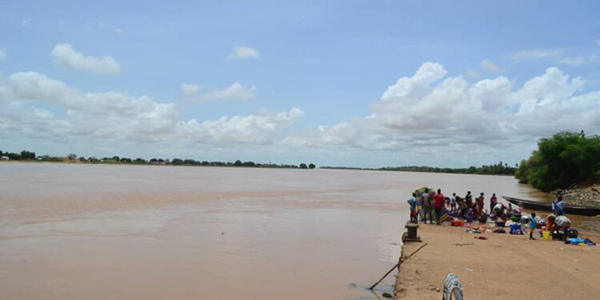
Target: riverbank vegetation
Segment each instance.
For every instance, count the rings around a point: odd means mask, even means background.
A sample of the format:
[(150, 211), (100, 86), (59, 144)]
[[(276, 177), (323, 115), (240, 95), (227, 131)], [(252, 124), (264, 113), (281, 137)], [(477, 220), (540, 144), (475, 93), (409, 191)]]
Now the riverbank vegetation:
[(600, 136), (594, 135), (587, 138), (583, 132), (579, 133), (569, 132), (558, 133), (549, 138), (542, 138), (538, 143), (538, 147), (527, 160), (522, 161), (516, 171), (515, 176), (521, 183), (529, 183), (535, 188), (547, 192), (559, 189), (565, 189), (577, 184), (597, 181), (600, 177)]
[(305, 169), (313, 169), (317, 166), (312, 163), (302, 163), (298, 165), (288, 164), (260, 163), (256, 163), (252, 161), (244, 161), (238, 160), (234, 162), (210, 161), (203, 161), (191, 159), (185, 159), (177, 158), (171, 159), (153, 158), (148, 160), (141, 158), (131, 158), (115, 156), (102, 158), (78, 156), (72, 153), (64, 157), (58, 157), (46, 155), (40, 156), (36, 156), (35, 152), (24, 150), (19, 153), (4, 152), (0, 150), (0, 156), (3, 160), (22, 161), (56, 162), (73, 163), (106, 164), (120, 164), (143, 165), (162, 165), (185, 166), (205, 166), (228, 167), (243, 167), (266, 168), (282, 168)]
[(499, 162), (498, 164), (486, 165), (479, 167), (472, 166), (467, 168), (444, 168), (424, 166), (407, 166), (393, 167), (371, 168), (361, 168), (339, 167), (334, 167), (326, 166), (320, 168), (329, 169), (339, 169), (362, 170), (387, 171), (421, 172), (434, 173), (445, 173), (468, 174), (493, 175), (514, 175), (517, 167), (512, 167), (505, 163)]

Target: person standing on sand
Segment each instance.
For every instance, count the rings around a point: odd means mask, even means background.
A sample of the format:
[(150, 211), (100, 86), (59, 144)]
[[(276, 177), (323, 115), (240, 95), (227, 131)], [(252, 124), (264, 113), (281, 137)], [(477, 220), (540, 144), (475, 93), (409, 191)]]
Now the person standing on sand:
[(435, 216), (434, 214), (435, 212), (434, 208), (436, 192), (433, 190), (431, 190), (429, 194), (430, 215), (430, 223), (433, 224)]
[(441, 215), (445, 202), (445, 198), (440, 189), (439, 190), (438, 188), (437, 193), (434, 197), (435, 204), (434, 202), (435, 207), (436, 223), (438, 225), (440, 225), (441, 221)]
[(530, 227), (529, 240), (535, 240), (535, 238), (533, 236), (533, 234), (537, 226), (536, 214), (534, 213), (531, 214), (530, 223)]
[(413, 193), (411, 198), (408, 201), (408, 202), (410, 206), (410, 222), (413, 223), (418, 223), (417, 217), (416, 206), (416, 193)]
[(471, 191), (468, 191), (466, 196), (465, 197), (465, 201), (468, 208), (472, 208), (473, 206), (472, 196)]
[(466, 213), (468, 209), (464, 199), (457, 195), (455, 199), (458, 206), (458, 210), (459, 216), (460, 217), (464, 219), (466, 217)]
[(479, 197), (476, 199), (477, 205), (477, 217), (481, 218), (484, 214), (484, 194), (485, 193), (481, 192)]
[(559, 195), (557, 198), (552, 204), (553, 214), (554, 212), (555, 216), (560, 216), (565, 215), (564, 208), (565, 204), (564, 203), (563, 198), (561, 194), (559, 194)]
[(498, 203), (497, 198), (495, 193), (493, 193), (492, 197), (490, 199), (490, 213), (492, 212), (497, 203)]
[(426, 224), (427, 222), (428, 214), (429, 216), (430, 222), (432, 222), (432, 214), (431, 210), (430, 199), (429, 190), (426, 188), (422, 195), (422, 199), (423, 205), (422, 203), (424, 213), (423, 214), (423, 223)]
[(457, 212), (456, 205), (457, 205), (456, 202), (456, 193), (453, 193), (451, 198), (450, 201), (451, 210), (454, 214), (455, 213)]
[(555, 225), (555, 219), (556, 219), (554, 214), (549, 214), (547, 217), (546, 225), (548, 232), (549, 230), (551, 234), (554, 233)]

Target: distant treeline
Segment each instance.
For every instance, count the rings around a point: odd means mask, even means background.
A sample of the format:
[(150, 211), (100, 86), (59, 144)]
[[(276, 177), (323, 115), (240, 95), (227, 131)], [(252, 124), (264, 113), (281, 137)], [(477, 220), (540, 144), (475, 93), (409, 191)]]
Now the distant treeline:
[(5, 157), (11, 160), (35, 160), (36, 156), (35, 152), (32, 152), (24, 150), (19, 153), (16, 153), (4, 152), (0, 149), (0, 157)]
[(183, 159), (177, 158), (171, 159), (153, 158), (149, 160), (138, 158), (133, 159), (125, 157), (114, 156), (101, 158), (91, 157), (86, 158), (82, 156), (79, 157), (75, 154), (70, 154), (65, 157), (57, 157), (46, 155), (40, 156), (36, 156), (35, 152), (24, 150), (19, 153), (4, 152), (0, 150), (0, 157), (5, 157), (10, 160), (25, 161), (65, 162), (71, 162), (99, 164), (124, 164), (147, 165), (163, 165), (186, 166), (198, 166), (239, 167), (274, 168), (315, 169), (316, 165), (312, 163), (302, 163), (298, 165), (288, 164), (258, 163), (251, 161), (242, 162), (240, 159), (234, 162), (208, 161), (202, 161), (191, 159)]
[(568, 188), (574, 184), (583, 183), (591, 181), (600, 180), (600, 136), (595, 135), (587, 138), (582, 130), (582, 133), (566, 132), (558, 133), (549, 138), (542, 138), (538, 143), (538, 147), (527, 160), (523, 160), (520, 164), (515, 176), (522, 183), (529, 183), (534, 187), (543, 191), (549, 191)]
[(498, 164), (492, 165), (484, 165), (480, 167), (476, 167), (472, 166), (468, 168), (445, 168), (422, 166), (408, 166), (394, 167), (372, 168), (362, 168), (340, 167), (332, 167), (326, 166), (320, 168), (329, 169), (338, 169), (361, 170), (395, 171), (418, 172), (445, 173), (475, 174), (494, 175), (514, 175), (517, 167), (512, 167), (505, 163), (499, 162)]

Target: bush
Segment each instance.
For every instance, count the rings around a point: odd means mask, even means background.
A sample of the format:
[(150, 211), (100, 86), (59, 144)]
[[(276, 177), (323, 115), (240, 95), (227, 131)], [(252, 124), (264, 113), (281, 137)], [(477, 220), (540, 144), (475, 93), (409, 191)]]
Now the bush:
[(567, 188), (573, 184), (587, 181), (594, 178), (600, 170), (600, 136), (586, 137), (583, 133), (563, 132), (554, 135), (550, 138), (544, 138), (539, 141), (538, 146), (538, 150), (534, 151), (527, 161), (522, 161), (515, 174), (520, 183), (529, 183), (534, 187), (543, 191), (550, 191), (559, 188)]

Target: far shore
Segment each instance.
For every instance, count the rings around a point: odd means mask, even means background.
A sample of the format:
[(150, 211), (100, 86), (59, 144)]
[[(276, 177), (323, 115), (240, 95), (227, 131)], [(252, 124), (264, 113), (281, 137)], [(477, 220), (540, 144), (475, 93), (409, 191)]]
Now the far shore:
[[(405, 167), (394, 168), (390, 167), (374, 168), (344, 167), (317, 166), (311, 167), (309, 164), (306, 168), (301, 165), (279, 165), (267, 163), (257, 163), (253, 165), (237, 165), (231, 162), (210, 162), (210, 164), (184, 164), (162, 163), (156, 163), (148, 162), (142, 163), (130, 162), (106, 161), (99, 160), (93, 161), (82, 161), (78, 159), (71, 159), (60, 157), (56, 157), (52, 160), (12, 160), (0, 161), (0, 163), (41, 163), (64, 164), (104, 165), (118, 165), (141, 166), (167, 166), (190, 167), (229, 167), (252, 168), (275, 169), (311, 169), (336, 170), (367, 171), (407, 172), (408, 173), (425, 173), (448, 174), (476, 175), (495, 176), (514, 176), (514, 174), (498, 174), (476, 173), (471, 173), (460, 171), (438, 171), (411, 169), (402, 169)], [(456, 170), (449, 168), (441, 168), (431, 167), (431, 169), (452, 170)], [(465, 168), (459, 168), (458, 170), (462, 170)]]
[[(538, 239), (531, 242), (525, 235), (496, 234), (491, 232), (480, 234), (467, 233), (463, 227), (457, 227), (430, 225), (420, 225), (418, 231), (423, 243), (416, 242), (404, 243), (401, 256), (405, 258), (425, 243), (429, 244), (415, 255), (401, 264), (396, 280), (394, 295), (394, 299), (442, 299), (444, 281), (447, 274), (452, 273), (458, 275), (464, 291), (464, 299), (471, 299), (598, 299), (600, 291), (600, 246), (576, 246), (557, 241)], [(595, 242), (600, 242), (600, 235), (586, 235)], [(479, 235), (487, 236), (487, 240), (476, 239)]]
[(206, 165), (198, 164), (194, 165), (190, 164), (175, 164), (153, 163), (147, 163), (109, 162), (97, 161), (95, 162), (74, 160), (62, 159), (60, 160), (12, 160), (0, 161), (0, 163), (13, 163), (36, 164), (42, 163), (53, 164), (89, 165), (102, 165), (117, 166), (121, 165), (126, 166), (146, 166), (169, 167), (217, 167), (240, 168), (284, 169), (315, 169), (308, 167), (305, 168), (293, 165), (287, 165), (283, 166), (277, 165), (276, 166), (264, 165), (249, 166), (243, 165), (236, 165), (232, 163), (220, 165)]

